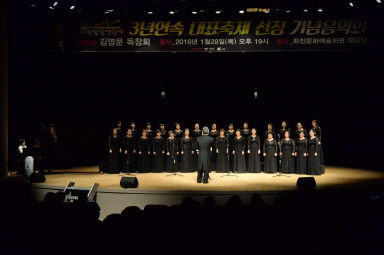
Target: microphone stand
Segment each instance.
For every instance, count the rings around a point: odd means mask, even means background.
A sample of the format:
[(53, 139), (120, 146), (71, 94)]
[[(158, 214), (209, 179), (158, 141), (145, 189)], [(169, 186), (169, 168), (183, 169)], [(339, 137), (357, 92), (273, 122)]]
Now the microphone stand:
[(229, 145), (228, 141), (229, 139), (229, 135), (227, 134), (226, 144), (228, 152), (227, 155), (227, 161), (228, 173), (224, 175), (220, 176), (221, 177), (229, 176), (240, 177), (237, 175), (233, 174), (231, 175), (230, 167), (229, 162), (230, 164), (229, 160), (230, 162), (229, 157)]
[(278, 143), (279, 149), (279, 166), (280, 170), (277, 175), (272, 176), (274, 177), (292, 177), (289, 175), (283, 174), (281, 171), (282, 162), (281, 147), (280, 134), (278, 134), (278, 139), (279, 139)]

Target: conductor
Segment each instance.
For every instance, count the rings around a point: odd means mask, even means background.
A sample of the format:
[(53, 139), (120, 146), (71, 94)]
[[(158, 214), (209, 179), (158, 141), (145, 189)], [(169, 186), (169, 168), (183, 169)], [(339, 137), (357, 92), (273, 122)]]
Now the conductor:
[(197, 149), (196, 149), (198, 157), (198, 170), (197, 183), (201, 183), (203, 180), (203, 183), (208, 183), (209, 175), (209, 168), (211, 156), (212, 147), (214, 140), (215, 139), (209, 136), (208, 137), (209, 131), (208, 127), (204, 126), (202, 130), (202, 136), (198, 137), (197, 136), (196, 143)]

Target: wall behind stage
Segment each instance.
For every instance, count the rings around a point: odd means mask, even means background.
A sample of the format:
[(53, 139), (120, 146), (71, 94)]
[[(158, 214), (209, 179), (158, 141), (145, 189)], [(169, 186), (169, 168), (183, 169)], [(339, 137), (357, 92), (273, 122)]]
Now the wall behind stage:
[[(140, 53), (37, 53), (27, 51), (19, 52), (11, 59), (10, 78), (10, 151), (15, 150), (17, 138), (23, 137), (34, 138), (40, 121), (54, 121), (63, 138), (65, 147), (69, 150), (81, 145), (86, 153), (88, 144), (94, 144), (89, 140), (96, 139), (99, 144), (105, 144), (108, 131), (115, 120), (121, 119), (125, 128), (128, 121), (134, 120), (140, 129), (149, 120), (155, 129), (160, 122), (165, 122), (170, 130), (175, 122), (182, 122), (182, 128), (191, 127), (197, 122), (207, 126), (216, 121), (219, 127), (226, 127), (229, 122), (234, 122), (237, 128), (246, 120), (263, 133), (267, 122), (272, 122), (277, 126), (285, 119), (294, 129), (297, 121), (302, 121), (308, 130), (313, 118), (318, 119), (323, 130), (324, 143), (327, 164), (354, 166), (381, 169), (381, 132), (382, 118), (384, 111), (380, 89), (383, 80), (379, 66), (380, 55), (373, 52), (307, 52), (202, 54)], [(163, 85), (167, 93), (164, 101), (159, 94)], [(254, 87), (258, 89), (259, 96), (256, 101), (253, 96)]]

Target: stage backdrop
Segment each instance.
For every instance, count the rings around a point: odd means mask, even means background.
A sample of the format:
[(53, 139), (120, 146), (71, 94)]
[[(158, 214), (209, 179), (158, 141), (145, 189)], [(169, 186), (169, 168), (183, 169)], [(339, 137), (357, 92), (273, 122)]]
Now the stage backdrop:
[(242, 20), (227, 19), (193, 20), (140, 20), (107, 20), (89, 23), (78, 23), (70, 29), (58, 25), (57, 32), (61, 50), (78, 51), (141, 51), (164, 52), (239, 52), (309, 50), (348, 50), (365, 49), (368, 45), (368, 38), (367, 33), (369, 24), (367, 19), (319, 19), (315, 20), (301, 19), (290, 20), (284, 19), (262, 19), (258, 20), (246, 18)]

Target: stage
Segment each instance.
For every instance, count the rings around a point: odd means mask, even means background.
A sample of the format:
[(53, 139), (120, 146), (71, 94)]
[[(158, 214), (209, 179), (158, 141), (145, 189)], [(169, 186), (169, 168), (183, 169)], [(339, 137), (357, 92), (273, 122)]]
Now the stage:
[[(101, 219), (112, 213), (120, 213), (126, 206), (135, 205), (141, 208), (148, 204), (163, 204), (168, 205), (179, 204), (185, 196), (191, 196), (198, 201), (202, 201), (208, 196), (214, 196), (218, 205), (224, 205), (230, 196), (237, 195), (241, 197), (243, 204), (247, 204), (254, 193), (258, 193), (266, 204), (273, 204), (276, 197), (282, 194), (297, 190), (296, 182), (299, 177), (307, 177), (308, 175), (291, 174), (286, 176), (276, 176), (276, 174), (256, 173), (246, 173), (222, 177), (225, 174), (212, 172), (209, 184), (196, 184), (196, 173), (179, 173), (184, 176), (166, 176), (170, 173), (139, 173), (133, 174), (138, 178), (139, 184), (138, 188), (132, 189), (124, 189), (120, 187), (120, 179), (125, 174), (110, 174), (98, 172), (98, 167), (83, 167), (61, 170), (54, 170), (52, 174), (46, 176), (46, 182), (32, 185), (37, 200), (43, 200), (46, 193), (51, 191), (56, 192), (62, 190), (69, 181), (75, 182), (75, 186), (84, 187), (90, 187), (94, 182), (99, 184), (97, 200), (101, 208)], [(327, 166), (325, 175), (315, 176), (317, 190), (358, 190), (379, 187), (384, 183), (384, 173), (369, 170)]]

